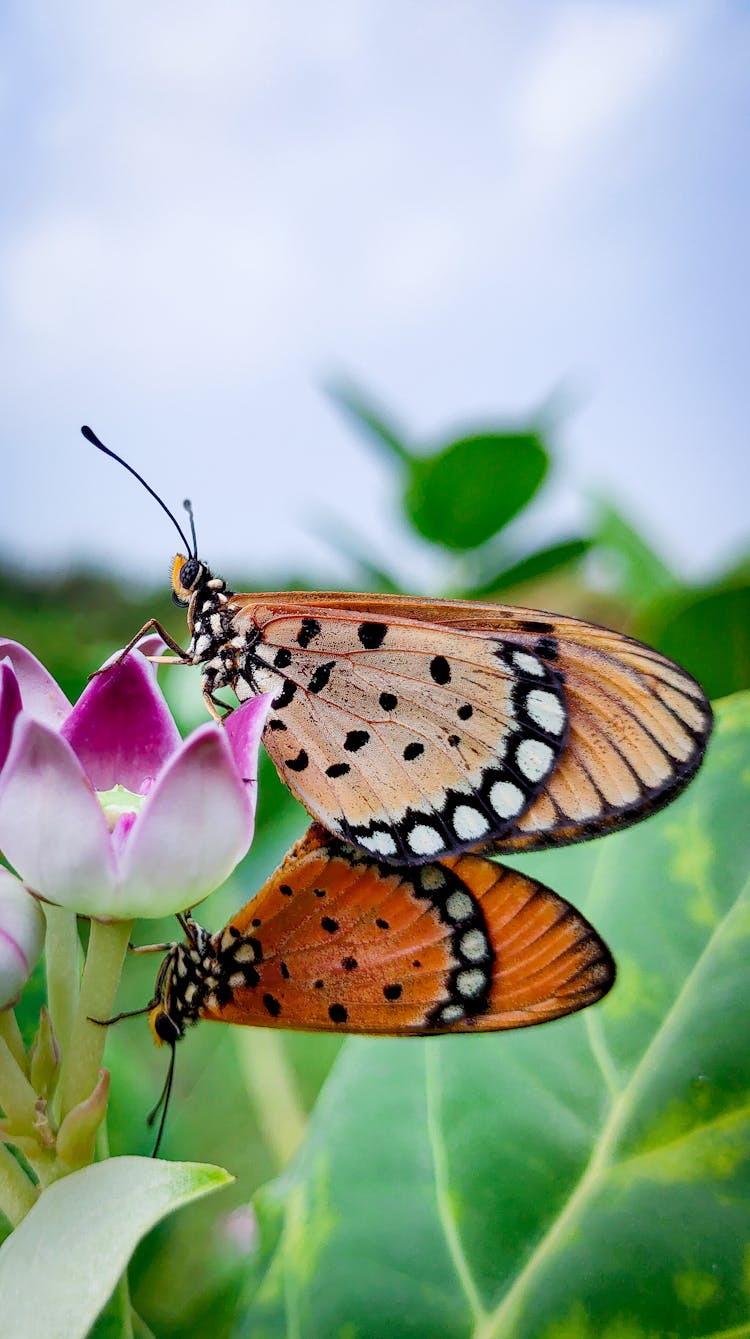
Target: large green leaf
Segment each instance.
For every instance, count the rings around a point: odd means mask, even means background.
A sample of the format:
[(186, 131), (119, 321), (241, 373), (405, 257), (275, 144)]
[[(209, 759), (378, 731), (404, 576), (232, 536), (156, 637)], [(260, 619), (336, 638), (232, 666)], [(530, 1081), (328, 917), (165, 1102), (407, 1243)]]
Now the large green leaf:
[(250, 1339), (556, 1339), (739, 1339), (750, 1334), (750, 1016), (747, 1005), (750, 910), (748, 803), (750, 797), (750, 694), (724, 702), (708, 761), (696, 781), (672, 807), (643, 825), (604, 840), (518, 861), (586, 910), (616, 953), (620, 980), (602, 1006), (544, 1027), (505, 1035), (402, 1041), (357, 1040), (348, 1042), (323, 1092), (301, 1154), (286, 1175), (257, 1196), (263, 1242), (258, 1275), (236, 1333)]
[(49, 1187), (17, 1229), (0, 1247), (0, 1331), (4, 1339), (29, 1339), (33, 1334), (49, 1339), (84, 1339), (115, 1287), (137, 1243), (160, 1219), (180, 1206), (231, 1181), (229, 1174), (218, 1167), (189, 1163), (173, 1163), (137, 1157), (121, 1157), (84, 1168)]
[(416, 530), (426, 539), (457, 551), (470, 550), (486, 542), (530, 502), (544, 479), (548, 466), (548, 456), (538, 435), (532, 432), (486, 432), (454, 441), (435, 455), (413, 459), (410, 463), (410, 478), (404, 501), (406, 512)]

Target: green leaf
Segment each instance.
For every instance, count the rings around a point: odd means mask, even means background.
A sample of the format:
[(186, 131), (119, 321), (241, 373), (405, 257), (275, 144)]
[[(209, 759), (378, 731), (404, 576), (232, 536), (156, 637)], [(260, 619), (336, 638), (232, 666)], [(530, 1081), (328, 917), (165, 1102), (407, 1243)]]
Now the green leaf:
[(138, 1157), (119, 1157), (83, 1169), (51, 1185), (0, 1250), (0, 1290), (3, 1339), (28, 1339), (31, 1334), (45, 1335), (45, 1339), (84, 1339), (115, 1287), (140, 1239), (163, 1217), (180, 1206), (230, 1182), (232, 1177), (220, 1168), (203, 1164), (173, 1163)]
[(613, 560), (611, 571), (605, 572), (615, 592), (633, 605), (651, 599), (654, 595), (679, 588), (678, 579), (658, 555), (618, 509), (607, 501), (599, 500), (597, 504), (598, 518), (594, 538), (598, 547), (611, 555)]
[(403, 461), (410, 461), (411, 453), (392, 424), (388, 423), (382, 410), (359, 388), (351, 383), (342, 381), (329, 385), (328, 392), (333, 401), (352, 419), (365, 438), (381, 448), (385, 447), (388, 455)]
[(411, 475), (404, 501), (406, 512), (414, 527), (424, 538), (454, 550), (463, 551), (477, 547), (492, 537), (531, 501), (545, 477), (549, 463), (547, 453), (539, 437), (533, 432), (504, 433), (486, 432), (455, 441), (433, 456), (411, 459)]
[(620, 979), (603, 1005), (544, 1027), (493, 1036), (457, 1036), (420, 1042), (356, 1039), (347, 1043), (320, 1100), (301, 1154), (288, 1173), (257, 1196), (262, 1232), (261, 1273), (236, 1334), (244, 1339), (315, 1338), (390, 1339), (657, 1339), (750, 1334), (750, 1011), (747, 1007), (750, 907), (748, 804), (750, 800), (750, 694), (723, 702), (708, 760), (698, 778), (675, 804), (650, 821), (603, 840), (516, 861), (584, 908), (615, 951)]
[(662, 599), (644, 610), (634, 630), (636, 635), (648, 641), (685, 666), (701, 683), (711, 697), (729, 694), (750, 687), (750, 583), (739, 585), (686, 593), (682, 597)]
[(592, 546), (592, 540), (581, 537), (557, 543), (538, 550), (506, 566), (463, 593), (463, 598), (478, 599), (491, 595), (496, 592), (547, 576), (576, 561), (586, 554)]

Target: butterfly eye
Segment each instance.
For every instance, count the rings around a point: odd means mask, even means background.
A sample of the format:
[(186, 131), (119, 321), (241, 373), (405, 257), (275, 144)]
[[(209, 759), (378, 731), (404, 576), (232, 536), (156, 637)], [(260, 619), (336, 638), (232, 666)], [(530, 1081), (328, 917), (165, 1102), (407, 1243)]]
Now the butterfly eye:
[(181, 1038), (182, 1033), (177, 1023), (171, 1018), (162, 1005), (158, 1005), (152, 1012), (149, 1020), (153, 1034), (158, 1044), (163, 1043), (173, 1044)]
[(179, 574), (180, 585), (186, 590), (191, 590), (197, 579), (200, 571), (201, 564), (195, 559), (191, 558), (181, 566)]

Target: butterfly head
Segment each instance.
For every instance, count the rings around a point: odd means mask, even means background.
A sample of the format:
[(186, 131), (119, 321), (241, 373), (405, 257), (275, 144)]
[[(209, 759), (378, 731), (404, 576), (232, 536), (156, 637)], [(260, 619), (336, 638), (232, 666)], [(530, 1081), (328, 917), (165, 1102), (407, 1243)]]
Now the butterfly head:
[(211, 573), (206, 564), (193, 555), (187, 557), (179, 552), (174, 558), (171, 575), (172, 593), (173, 601), (180, 606), (185, 607), (189, 605), (192, 598), (204, 588), (211, 579)]

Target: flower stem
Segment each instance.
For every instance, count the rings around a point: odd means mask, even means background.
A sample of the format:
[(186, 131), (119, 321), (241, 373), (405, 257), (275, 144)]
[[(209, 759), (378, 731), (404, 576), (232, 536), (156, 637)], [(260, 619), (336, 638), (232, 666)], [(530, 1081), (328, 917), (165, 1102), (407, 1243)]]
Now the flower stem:
[(31, 1181), (8, 1148), (0, 1143), (0, 1211), (6, 1216), (12, 1227), (16, 1227), (36, 1202), (37, 1194)]
[(47, 923), (45, 946), (48, 1006), (56, 1040), (63, 1056), (67, 1051), (73, 1027), (79, 995), (80, 971), (80, 949), (76, 914), (59, 907), (46, 905), (44, 909)]
[(110, 1017), (133, 922), (103, 923), (92, 919), (88, 949), (78, 1004), (68, 1047), (63, 1056), (60, 1082), (62, 1116), (91, 1094), (97, 1082), (108, 1029), (90, 1019), (106, 1020)]
[(0, 1038), (0, 1104), (12, 1129), (25, 1133), (32, 1133), (36, 1112), (36, 1094), (28, 1079), (4, 1039)]
[(279, 1170), (286, 1166), (302, 1141), (306, 1125), (306, 1118), (299, 1094), (295, 1077), (288, 1060), (281, 1035), (271, 1029), (253, 1029), (237, 1028), (235, 1034), (238, 1053), (246, 1087), (252, 1099), (265, 1141)]
[(15, 1013), (13, 1009), (6, 1009), (0, 1013), (0, 1037), (4, 1040), (14, 1059), (21, 1070), (26, 1074), (28, 1066), (28, 1060), (25, 1047)]

